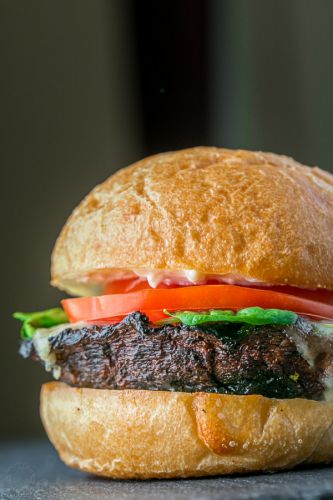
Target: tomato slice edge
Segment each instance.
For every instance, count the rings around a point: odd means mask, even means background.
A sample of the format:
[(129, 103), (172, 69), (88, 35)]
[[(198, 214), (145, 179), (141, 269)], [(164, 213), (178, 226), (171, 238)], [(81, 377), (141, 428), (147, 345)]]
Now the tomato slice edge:
[(333, 320), (333, 305), (315, 301), (296, 296), (270, 290), (245, 287), (234, 285), (201, 285), (174, 288), (156, 289), (145, 289), (135, 292), (68, 299), (63, 299), (62, 304), (71, 322), (83, 320), (88, 321), (109, 319), (115, 317), (122, 317), (135, 311), (141, 311), (149, 316), (149, 311), (159, 311), (162, 315), (163, 308), (171, 311), (186, 310), (230, 309), (235, 310), (247, 307), (258, 306), (265, 308), (275, 308), (291, 310), (301, 315)]

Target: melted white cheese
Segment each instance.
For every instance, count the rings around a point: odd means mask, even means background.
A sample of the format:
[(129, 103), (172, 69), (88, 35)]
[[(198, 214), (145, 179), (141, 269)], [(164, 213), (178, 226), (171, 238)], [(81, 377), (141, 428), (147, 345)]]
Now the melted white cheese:
[(61, 367), (56, 364), (56, 358), (55, 353), (51, 352), (51, 346), (49, 340), (50, 337), (57, 335), (67, 328), (76, 329), (81, 328), (87, 324), (83, 322), (73, 323), (75, 324), (66, 323), (49, 328), (40, 328), (36, 330), (32, 339), (33, 344), (36, 352), (39, 357), (44, 363), (46, 371), (50, 372), (52, 371), (53, 376), (55, 379), (59, 379), (61, 374)]
[(331, 403), (333, 403), (333, 377), (328, 377), (324, 382), (325, 389), (324, 394), (324, 399), (327, 401)]
[(56, 359), (55, 354), (50, 352), (50, 344), (48, 338), (53, 335), (53, 328), (48, 329), (38, 329), (35, 333), (32, 340), (35, 350), (40, 359), (44, 362), (46, 371), (51, 371), (55, 367), (56, 363)]
[[(315, 368), (316, 364), (315, 361), (318, 355), (321, 351), (319, 351), (308, 342), (306, 342), (306, 336), (303, 338), (292, 325), (288, 330), (288, 335), (294, 342), (299, 353), (308, 363), (311, 368)], [(323, 324), (314, 322), (312, 324), (324, 341), (326, 333), (326, 342), (332, 342), (332, 338), (329, 337), (333, 335), (332, 327), (327, 323)], [(325, 389), (322, 396), (322, 399), (329, 402), (333, 402), (333, 376), (329, 376), (322, 380)], [(306, 335), (318, 335), (318, 333), (314, 333), (309, 331)]]
[[(315, 364), (315, 357), (305, 340), (298, 335), (294, 335), (291, 333), (289, 333), (289, 335), (293, 340), (295, 343), (298, 353), (307, 361), (311, 368), (314, 368)], [(292, 333), (292, 328), (288, 331)]]

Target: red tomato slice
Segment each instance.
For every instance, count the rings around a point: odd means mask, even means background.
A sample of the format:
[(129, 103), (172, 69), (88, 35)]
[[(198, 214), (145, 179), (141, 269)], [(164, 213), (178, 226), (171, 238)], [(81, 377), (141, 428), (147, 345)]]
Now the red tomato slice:
[[(293, 295), (318, 302), (333, 305), (333, 292), (329, 290), (323, 289), (310, 290), (287, 286), (258, 287), (254, 286), (253, 288), (280, 292), (284, 294)], [(145, 289), (152, 289), (147, 280), (137, 277), (139, 278), (133, 278), (122, 280), (117, 280), (107, 283), (104, 290), (104, 295), (112, 294), (127, 293)], [(178, 288), (183, 285), (176, 284), (168, 285), (164, 283), (160, 283), (157, 287), (158, 289), (163, 288)], [(209, 285), (217, 285), (221, 283), (213, 279), (209, 279), (206, 284)], [(194, 286), (193, 284), (189, 283), (184, 286)], [(198, 287), (202, 285), (194, 285)]]
[(63, 300), (62, 304), (71, 322), (81, 321), (108, 320), (125, 316), (134, 311), (140, 311), (146, 314), (152, 322), (164, 317), (163, 308), (172, 311), (180, 310), (239, 309), (255, 306), (266, 308), (274, 308), (290, 310), (300, 314), (323, 319), (333, 319), (333, 306), (328, 304), (318, 302), (294, 295), (274, 291), (267, 289), (259, 289), (233, 285), (203, 285), (164, 289), (145, 289), (131, 293), (106, 295)]
[(310, 290), (288, 286), (275, 286), (273, 287), (269, 287), (269, 290), (279, 292), (290, 295), (294, 295), (317, 302), (328, 304), (333, 304), (333, 293), (331, 290), (321, 289)]

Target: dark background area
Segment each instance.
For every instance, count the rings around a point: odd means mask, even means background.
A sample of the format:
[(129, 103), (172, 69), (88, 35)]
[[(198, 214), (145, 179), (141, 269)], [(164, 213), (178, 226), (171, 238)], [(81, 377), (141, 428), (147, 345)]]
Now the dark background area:
[(0, 92), (1, 98), (0, 127), (2, 261), (0, 371), (1, 402), (0, 423), (0, 438), (34, 435), (42, 432), (38, 414), (39, 385), (50, 378), (40, 366), (20, 359), (17, 354), (19, 325), (9, 317), (14, 310), (37, 310), (57, 305), (62, 294), (48, 286), (50, 253), (58, 233), (73, 208), (92, 187), (119, 168), (151, 153), (197, 145), (209, 145), (266, 150), (288, 154), (305, 163), (332, 170), (333, 89), (333, 3), (329, 0), (201, 0), (148, 1), (144, 0), (0, 0)]

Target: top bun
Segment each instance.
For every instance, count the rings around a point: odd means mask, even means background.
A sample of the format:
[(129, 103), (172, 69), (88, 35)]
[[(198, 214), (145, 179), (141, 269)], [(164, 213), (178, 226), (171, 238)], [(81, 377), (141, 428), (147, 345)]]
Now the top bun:
[(225, 275), (241, 277), (245, 280), (277, 285), (289, 285), (306, 288), (322, 288), (333, 289), (333, 176), (322, 169), (305, 167), (288, 157), (267, 153), (222, 149), (210, 147), (199, 147), (151, 156), (117, 172), (91, 191), (73, 212), (58, 237), (52, 257), (52, 284), (74, 294), (94, 293), (94, 287), (97, 277), (121, 276), (121, 272), (132, 270), (141, 273), (152, 271), (181, 272), (185, 270), (195, 270), (206, 275)]

